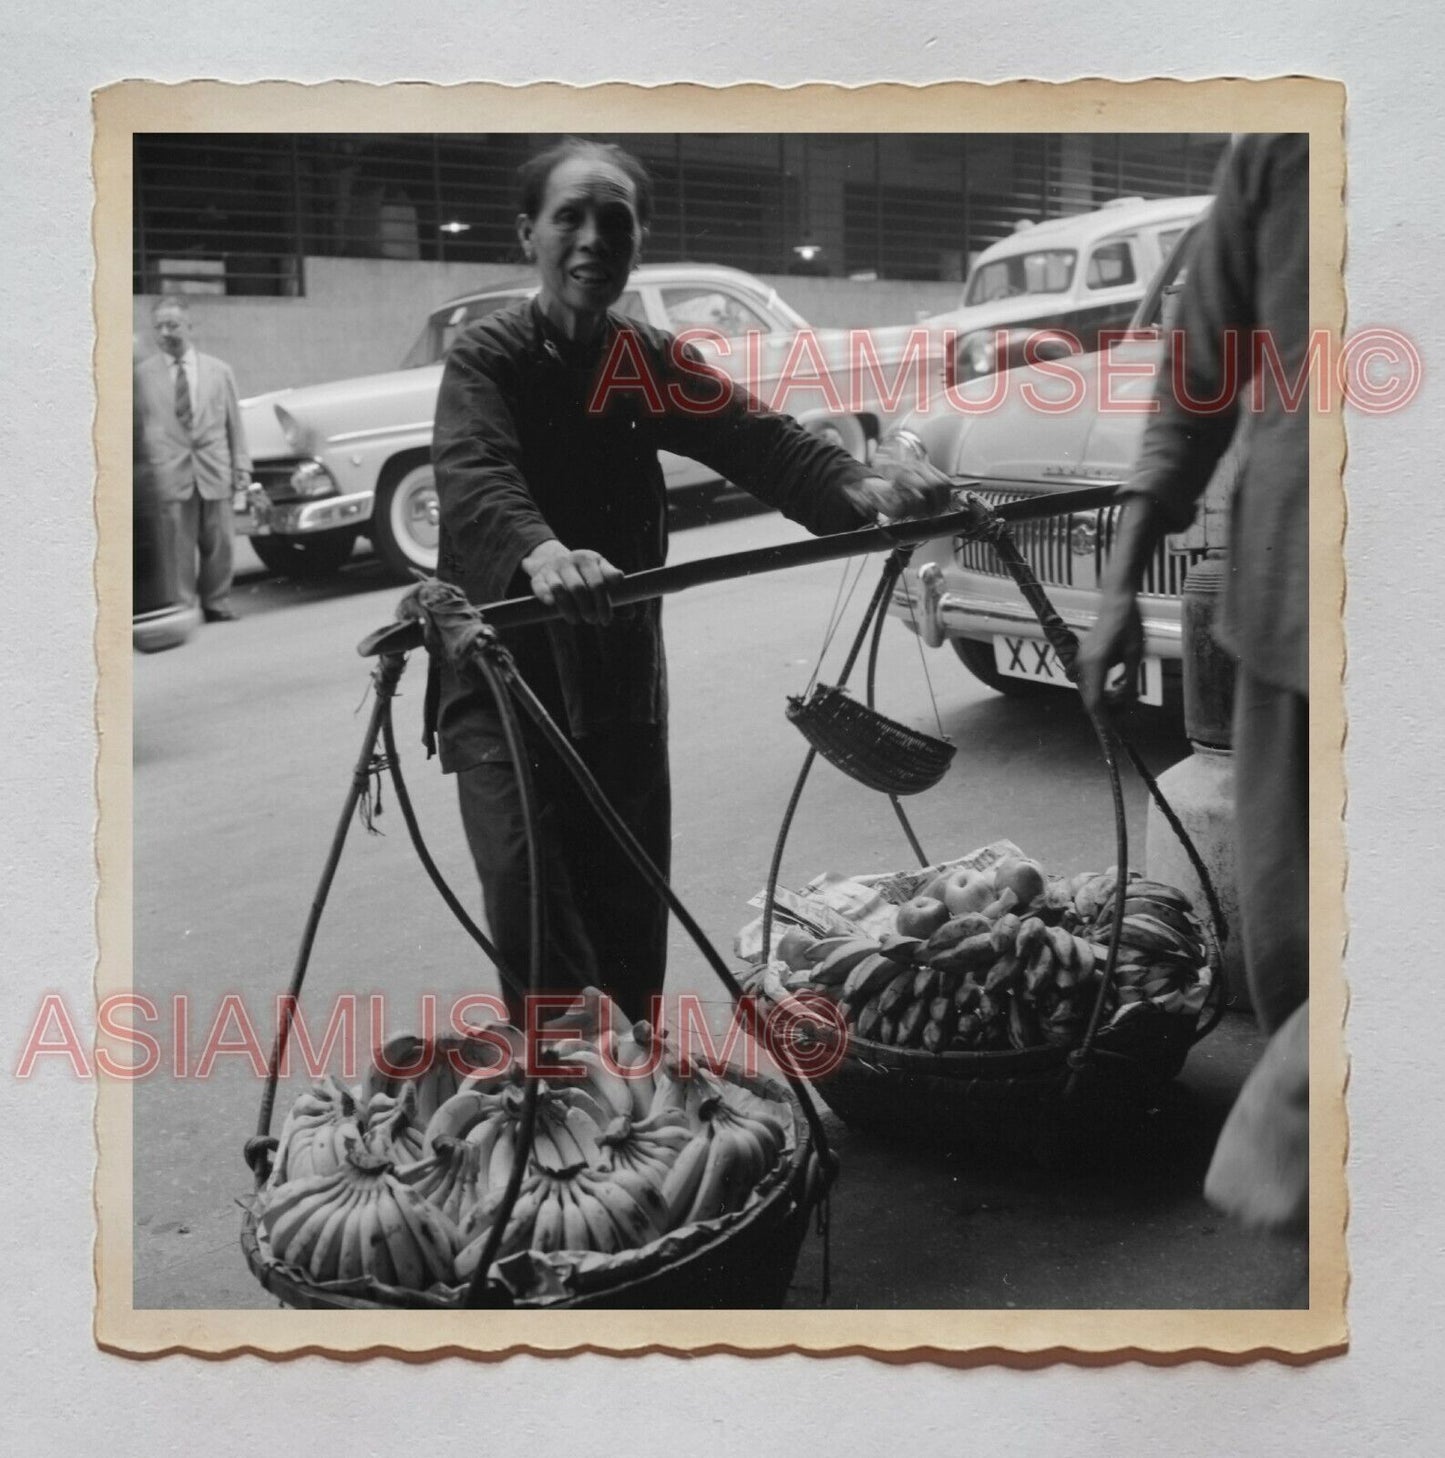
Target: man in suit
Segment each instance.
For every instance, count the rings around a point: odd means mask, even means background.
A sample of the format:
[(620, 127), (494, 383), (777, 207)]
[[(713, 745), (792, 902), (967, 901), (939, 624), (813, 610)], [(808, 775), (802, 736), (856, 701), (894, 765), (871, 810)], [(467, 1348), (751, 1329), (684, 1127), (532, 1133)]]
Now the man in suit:
[(137, 412), (143, 437), (139, 453), (148, 465), (176, 556), (178, 594), (184, 603), (200, 605), (206, 622), (230, 622), (237, 617), (229, 602), (233, 569), (233, 493), (249, 486), (250, 470), (233, 375), (226, 363), (194, 350), (189, 313), (184, 299), (167, 295), (156, 302), (151, 319), (160, 351), (143, 361), (136, 372)]

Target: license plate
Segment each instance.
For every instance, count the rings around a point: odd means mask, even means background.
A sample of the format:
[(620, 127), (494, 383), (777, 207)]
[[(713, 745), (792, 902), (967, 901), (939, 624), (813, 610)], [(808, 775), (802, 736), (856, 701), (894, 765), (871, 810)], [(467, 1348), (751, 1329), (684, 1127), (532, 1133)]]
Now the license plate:
[[(1000, 635), (993, 638), (996, 668), (1003, 675), (1037, 682), (1052, 683), (1062, 687), (1070, 687), (1069, 681), (1052, 646), (1041, 640)], [(1144, 658), (1140, 664), (1137, 688), (1139, 702), (1157, 706), (1163, 705), (1162, 667), (1158, 658)]]

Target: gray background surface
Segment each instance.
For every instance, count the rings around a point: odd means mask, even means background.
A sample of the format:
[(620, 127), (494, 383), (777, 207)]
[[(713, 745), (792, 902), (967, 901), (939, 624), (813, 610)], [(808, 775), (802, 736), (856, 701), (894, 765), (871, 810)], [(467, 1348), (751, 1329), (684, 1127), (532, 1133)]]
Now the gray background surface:
[[(1442, 177), (1438, 11), (1421, 3), (1358, 8), (1326, 0), (1226, 1), (1209, 11), (1142, 4), (966, 7), (930, 0), (903, 7), (846, 3), (492, 6), (449, 0), (404, 10), (370, 0), (306, 10), (270, 1), (227, 11), (144, 4), (105, 14), (21, 0), (6, 13), (7, 84), (0, 104), (13, 167), (0, 220), (8, 529), (4, 537), (6, 820), (1, 891), (6, 959), (0, 1116), (9, 1132), (1, 1227), (9, 1276), (0, 1352), (9, 1398), (0, 1414), (0, 1446), (12, 1453), (62, 1453), (93, 1437), (115, 1454), (299, 1452), (402, 1453), (438, 1440), (514, 1453), (529, 1441), (583, 1452), (926, 1451), (1319, 1455), (1428, 1452), (1441, 1427), (1440, 1036), (1428, 1003), (1440, 975), (1433, 924), (1439, 884), (1437, 624), (1439, 411), (1430, 355), (1442, 332), (1439, 248)], [(513, 1361), (500, 1366), (227, 1362), (129, 1362), (97, 1353), (91, 1340), (90, 1089), (49, 1061), (28, 1085), (11, 1076), (26, 1029), (46, 990), (84, 1008), (93, 964), (91, 484), (89, 90), (122, 77), (292, 79), (836, 81), (1251, 75), (1335, 76), (1349, 85), (1349, 322), (1408, 328), (1426, 352), (1427, 386), (1408, 413), (1379, 419), (1350, 415), (1349, 752), (1351, 879), (1352, 1352), (1302, 1370), (1278, 1366), (947, 1371), (847, 1360)]]

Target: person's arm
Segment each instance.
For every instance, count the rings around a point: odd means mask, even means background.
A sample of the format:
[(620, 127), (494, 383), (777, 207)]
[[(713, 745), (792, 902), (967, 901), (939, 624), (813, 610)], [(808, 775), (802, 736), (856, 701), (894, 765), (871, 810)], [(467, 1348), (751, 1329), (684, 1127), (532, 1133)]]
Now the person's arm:
[(667, 449), (703, 462), (723, 477), (817, 534), (847, 531), (873, 522), (876, 518), (932, 514), (947, 508), (949, 478), (929, 464), (909, 461), (879, 462), (876, 468), (860, 462), (839, 447), (815, 435), (788, 416), (763, 409), (738, 383), (706, 367), (691, 345), (678, 350), (675, 341), (667, 339), (655, 364), (661, 394), (670, 404), (660, 421), (660, 438)]
[(623, 573), (594, 550), (573, 550), (560, 541), (536, 504), (520, 467), (521, 451), (509, 398), (515, 381), (514, 363), (501, 343), (485, 336), (460, 342), (449, 354), (438, 397), (433, 443), (433, 458), (442, 517), (465, 562), (489, 584), (488, 596), (505, 598), (518, 571), (525, 575), (539, 601), (556, 608), (566, 621), (608, 622), (613, 614), (605, 583), (622, 578)]
[(223, 362), (221, 366), (226, 397), (226, 420), (233, 489), (249, 484), (251, 473), (251, 461), (248, 450), (238, 400), (238, 393), (233, 373)]
[(1137, 598), (1147, 567), (1164, 536), (1190, 526), (1197, 504), (1237, 427), (1239, 395), (1249, 363), (1249, 336), (1255, 316), (1255, 159), (1250, 148), (1232, 148), (1221, 168), (1218, 191), (1191, 254), (1177, 325), (1166, 339), (1155, 390), (1157, 412), (1148, 423), (1134, 469), (1122, 492), (1127, 498), (1106, 572), (1101, 582), (1099, 618), (1082, 643), (1078, 661), (1079, 687), (1087, 705), (1096, 711), (1114, 696), (1105, 690), (1116, 669), (1124, 670), (1118, 700), (1127, 701), (1134, 693), (1144, 640)]

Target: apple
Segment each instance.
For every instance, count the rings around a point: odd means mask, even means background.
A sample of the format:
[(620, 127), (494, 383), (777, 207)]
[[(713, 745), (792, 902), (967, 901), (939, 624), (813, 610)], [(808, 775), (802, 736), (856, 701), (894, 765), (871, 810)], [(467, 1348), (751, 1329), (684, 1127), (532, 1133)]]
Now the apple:
[(1009, 857), (998, 862), (995, 868), (995, 884), (1000, 894), (1006, 889), (1012, 890), (1017, 899), (1016, 904), (1021, 907), (1027, 906), (1046, 892), (1046, 881), (1042, 867), (1036, 862)]
[(952, 872), (941, 872), (916, 890), (914, 899), (922, 898), (927, 899), (942, 900), (944, 888)]
[(783, 933), (776, 945), (773, 957), (786, 963), (789, 968), (796, 971), (806, 970), (812, 965), (807, 955), (817, 939), (810, 933), (799, 926), (790, 926)]
[(951, 914), (946, 904), (937, 898), (920, 895), (898, 907), (895, 924), (897, 932), (903, 936), (925, 939), (946, 922)]
[(958, 916), (968, 912), (980, 911), (995, 899), (995, 888), (974, 870), (959, 870), (951, 875), (945, 883), (942, 899), (951, 915)]

